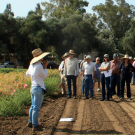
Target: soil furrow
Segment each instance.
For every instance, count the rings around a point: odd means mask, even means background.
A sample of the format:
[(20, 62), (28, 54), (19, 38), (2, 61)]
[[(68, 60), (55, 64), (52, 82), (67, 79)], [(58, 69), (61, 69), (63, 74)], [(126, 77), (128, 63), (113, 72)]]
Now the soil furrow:
[(126, 133), (124, 129), (120, 124), (118, 120), (113, 114), (110, 110), (105, 104), (104, 102), (100, 102), (99, 100), (99, 102), (102, 107), (102, 108), (106, 114), (113, 126), (115, 130), (116, 131), (121, 134), (125, 133), (124, 134)]
[(109, 104), (106, 104), (106, 105), (114, 116), (119, 122), (119, 126), (120, 125), (124, 128), (124, 132), (126, 132), (126, 135), (130, 135), (134, 134), (134, 131), (135, 127), (134, 123), (130, 117), (128, 116), (127, 112), (125, 112), (121, 106), (116, 102), (114, 101), (115, 102), (110, 102), (109, 100)]

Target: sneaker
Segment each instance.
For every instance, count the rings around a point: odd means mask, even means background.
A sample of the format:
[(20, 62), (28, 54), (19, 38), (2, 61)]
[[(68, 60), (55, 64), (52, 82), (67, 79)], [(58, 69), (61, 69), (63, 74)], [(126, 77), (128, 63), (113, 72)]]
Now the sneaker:
[(97, 90), (98, 91), (100, 91), (99, 87)]
[(72, 97), (68, 95), (67, 97), (68, 99)]
[(104, 101), (106, 99), (102, 99), (99, 101)]
[(76, 99), (76, 96), (74, 96), (74, 99)]
[(27, 126), (28, 127), (32, 128), (32, 123), (28, 123)]
[(91, 100), (93, 100), (93, 97), (90, 97)]
[(107, 99), (106, 97), (105, 101), (109, 101), (108, 97)]
[(131, 98), (129, 97), (126, 99), (131, 100)]
[(120, 100), (124, 99), (124, 97), (120, 97)]

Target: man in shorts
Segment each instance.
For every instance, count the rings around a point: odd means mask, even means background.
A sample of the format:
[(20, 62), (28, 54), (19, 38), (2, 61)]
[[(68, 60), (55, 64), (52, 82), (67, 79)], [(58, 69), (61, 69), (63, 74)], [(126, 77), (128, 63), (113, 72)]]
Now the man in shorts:
[(65, 53), (62, 57), (63, 61), (61, 63), (59, 67), (59, 69), (61, 72), (60, 73), (61, 79), (62, 93), (63, 95), (66, 94), (66, 88), (65, 84), (67, 83), (67, 79), (65, 78), (64, 71), (65, 59), (69, 57), (69, 53)]
[(98, 82), (98, 87), (97, 91), (100, 91), (100, 72), (98, 68), (101, 66), (100, 59), (98, 56), (96, 59), (95, 65), (96, 69), (96, 74), (95, 78), (93, 82), (93, 90), (95, 86), (95, 83)]

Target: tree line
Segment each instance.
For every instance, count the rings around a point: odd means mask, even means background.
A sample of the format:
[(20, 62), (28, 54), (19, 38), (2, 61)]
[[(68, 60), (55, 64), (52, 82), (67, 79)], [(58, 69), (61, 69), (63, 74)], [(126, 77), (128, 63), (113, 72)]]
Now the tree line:
[[(6, 8), (4, 12), (0, 14), (0, 54), (4, 54), (15, 53), (18, 60), (23, 66), (27, 68), (32, 57), (31, 51), (39, 46), (43, 51), (51, 51), (53, 55), (57, 55), (57, 62), (64, 53), (70, 49), (74, 49), (77, 54), (90, 52), (94, 47), (99, 52), (98, 56), (102, 57), (104, 53), (108, 53), (111, 59), (114, 52), (121, 53), (125, 54), (126, 53), (134, 57), (135, 49), (135, 40), (135, 8), (133, 5), (129, 5), (125, 0), (106, 0), (106, 2), (92, 7), (94, 14), (87, 13), (85, 8), (90, 4), (86, 1), (80, 0), (50, 0), (50, 2), (44, 2), (37, 4), (34, 11), (29, 11), (27, 17), (14, 17), (14, 13), (11, 9), (11, 4), (7, 4)], [(42, 20), (44, 16), (47, 19)]]

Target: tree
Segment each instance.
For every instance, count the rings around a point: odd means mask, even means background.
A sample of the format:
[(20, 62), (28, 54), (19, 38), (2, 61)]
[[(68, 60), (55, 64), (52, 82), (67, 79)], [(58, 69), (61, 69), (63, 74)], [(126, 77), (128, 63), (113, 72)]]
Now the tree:
[(6, 14), (0, 14), (0, 27), (1, 25), (0, 30), (0, 44), (1, 46), (0, 53), (7, 53), (5, 54), (11, 53), (15, 53), (15, 50), (14, 41), (16, 34), (17, 29), (18, 31), (16, 23), (16, 19), (11, 16), (9, 17), (8, 18)]
[(125, 37), (123, 39), (123, 49), (126, 50), (126, 53), (132, 55), (133, 56), (134, 55), (135, 57), (135, 20), (133, 20), (135, 19), (131, 20), (131, 29), (130, 30), (126, 32)]
[(109, 30), (104, 29), (103, 31), (98, 34), (98, 39), (99, 47), (98, 45), (97, 51), (99, 52), (98, 55), (100, 58), (103, 58), (103, 55), (107, 53), (108, 55), (109, 53), (109, 58), (112, 59), (113, 57), (113, 53), (119, 53), (119, 50), (116, 48), (116, 46), (117, 48), (116, 43), (113, 33), (108, 29)]
[(59, 54), (59, 58), (66, 52), (71, 49), (75, 50), (76, 53), (79, 54), (83, 52), (90, 52), (92, 48), (96, 48), (98, 45), (96, 35), (98, 31), (95, 28), (95, 26), (92, 26), (90, 22), (83, 20), (82, 16), (80, 15), (73, 15), (68, 18), (64, 18), (60, 19), (56, 18), (51, 18), (46, 21), (46, 23), (49, 27), (51, 32), (53, 32), (51, 37), (50, 38), (50, 44), (55, 47), (57, 55), (58, 54)]
[(46, 7), (45, 8), (45, 10), (43, 11), (46, 18), (52, 17), (63, 18), (61, 17), (67, 18), (72, 15), (76, 14), (80, 15), (78, 14), (84, 15), (82, 14), (86, 13), (86, 9), (85, 11), (84, 7), (87, 7), (89, 3), (87, 1), (79, 0), (51, 0), (50, 3), (46, 2), (42, 2), (42, 6)]
[(31, 53), (32, 51), (33, 50), (39, 47), (40, 48), (45, 52), (49, 44), (49, 29), (44, 21), (41, 20), (41, 15), (37, 15), (33, 12), (30, 11), (28, 14), (27, 18), (23, 19), (22, 20), (18, 19), (18, 22), (20, 26), (18, 37), (18, 44), (17, 49), (18, 53), (20, 56), (20, 58), (23, 63), (25, 67), (28, 67), (29, 63), (33, 57)]
[(8, 17), (12, 16), (13, 18), (14, 14), (15, 13), (13, 13), (11, 8), (11, 4), (7, 4), (6, 9), (5, 8), (4, 14)]
[(103, 20), (106, 26), (106, 27), (110, 29), (114, 35), (114, 37), (118, 39), (118, 40), (122, 38), (123, 37), (124, 37), (125, 32), (130, 29), (131, 25), (130, 24), (131, 19), (134, 17), (135, 17), (135, 7), (133, 5), (129, 5), (129, 4), (124, 1), (126, 0), (115, 0), (116, 2), (116, 4), (114, 4), (113, 0), (106, 0), (106, 3), (105, 4), (101, 4), (97, 6), (95, 6), (93, 7), (93, 11), (96, 11), (98, 14), (100, 19), (101, 18)]
[(35, 9), (35, 10), (37, 14), (37, 15), (41, 15), (42, 17), (42, 11), (40, 3), (37, 3), (37, 5)]

